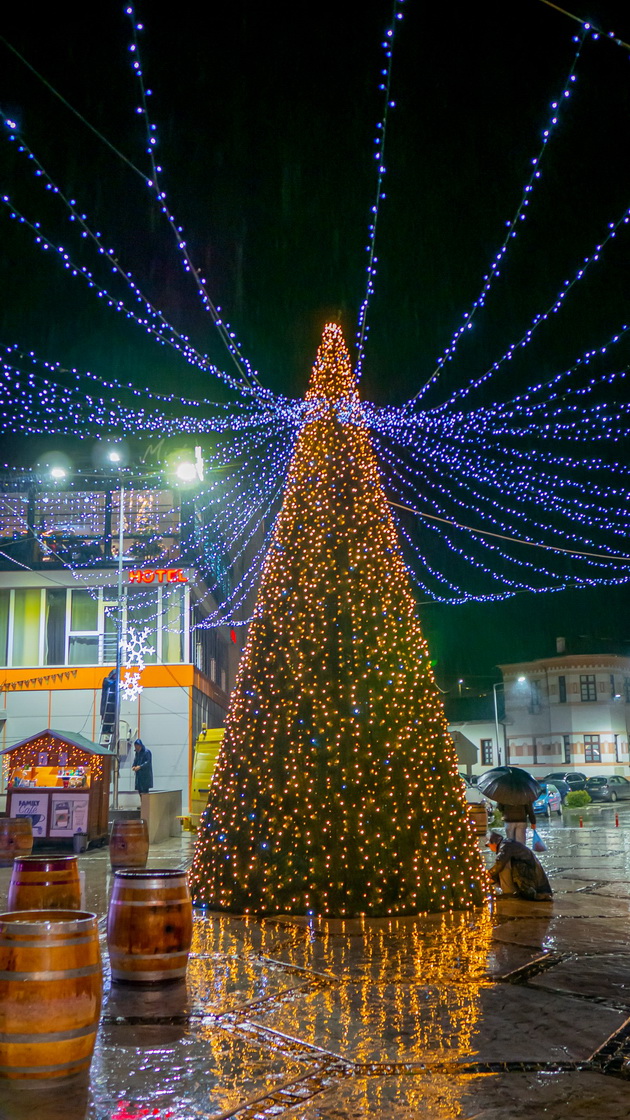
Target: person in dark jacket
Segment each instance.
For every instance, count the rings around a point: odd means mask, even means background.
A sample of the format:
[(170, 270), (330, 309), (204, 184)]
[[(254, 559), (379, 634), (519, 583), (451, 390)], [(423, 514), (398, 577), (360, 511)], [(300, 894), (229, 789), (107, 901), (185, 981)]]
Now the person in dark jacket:
[(487, 847), (496, 853), (497, 859), (489, 871), (490, 878), (499, 884), (503, 895), (516, 895), (527, 900), (550, 901), (553, 893), (544, 869), (535, 855), (527, 846), (515, 840), (503, 837), (501, 833), (494, 831), (488, 837)]
[(531, 804), (507, 805), (498, 803), (498, 808), (503, 817), (507, 839), (519, 841), (522, 845), (526, 845), (526, 833), (528, 820), (532, 828), (536, 828), (536, 818)]
[(102, 685), (100, 709), (101, 721), (101, 729), (104, 734), (112, 734), (114, 727), (116, 708), (116, 684), (117, 676), (116, 669), (112, 669), (108, 676), (104, 678)]
[(135, 790), (141, 793), (146, 793), (153, 787), (152, 754), (148, 747), (147, 749), (139, 738), (134, 742), (135, 752), (134, 762), (132, 768), (135, 773)]

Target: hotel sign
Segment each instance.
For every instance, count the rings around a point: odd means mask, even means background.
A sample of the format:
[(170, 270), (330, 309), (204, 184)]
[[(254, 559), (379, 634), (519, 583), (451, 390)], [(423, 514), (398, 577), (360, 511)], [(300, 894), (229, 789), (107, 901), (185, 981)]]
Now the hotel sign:
[(184, 574), (182, 569), (170, 569), (146, 569), (130, 570), (128, 573), (128, 579), (129, 583), (137, 583), (150, 584), (155, 582), (162, 583), (188, 583), (188, 579)]

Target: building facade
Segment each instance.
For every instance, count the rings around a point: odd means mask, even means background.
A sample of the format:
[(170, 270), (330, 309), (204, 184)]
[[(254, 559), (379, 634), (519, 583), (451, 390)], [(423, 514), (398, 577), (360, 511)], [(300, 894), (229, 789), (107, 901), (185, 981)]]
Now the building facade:
[[(469, 776), (478, 775), (499, 764), (505, 759), (497, 753), (496, 732), (496, 722), (494, 716), (494, 699), (492, 694), (481, 696), (463, 696), (447, 697), (445, 701), (445, 710), (451, 735), (453, 739), (458, 759), (459, 770)], [(496, 714), (502, 717), (503, 711), (501, 706)]]
[(589, 776), (596, 773), (628, 774), (630, 761), (628, 745), (630, 724), (630, 658), (614, 655), (565, 654), (549, 658), (502, 666), (505, 713), (504, 731), (506, 757), (512, 764), (525, 767), (538, 776), (562, 769), (583, 771)]
[(602, 773), (630, 775), (630, 659), (617, 654), (568, 654), (500, 666), (503, 678), (488, 695), (447, 697), (445, 707), (461, 770), (473, 776), (503, 763), (522, 766), (541, 778), (551, 771), (577, 770), (588, 774)]
[(189, 540), (196, 520), (176, 493), (155, 490), (129, 491), (125, 495), (122, 563), (118, 564), (117, 496), (104, 490), (63, 492), (31, 489), (27, 494), (11, 493), (0, 528), (0, 745), (6, 747), (48, 727), (80, 734), (98, 743), (102, 732), (101, 702), (103, 681), (115, 666), (118, 628), (128, 643), (123, 654), (122, 681), (127, 660), (130, 674), (138, 673), (137, 653), (143, 663), (136, 684), (120, 702), (120, 791), (133, 790), (133, 740), (139, 736), (152, 751), (155, 789), (181, 789), (185, 813), (188, 805), (193, 745), (202, 726), (223, 726), (240, 653), (237, 635), (230, 627), (204, 626), (227, 591), (227, 564), (218, 570), (220, 551), (215, 549), (209, 565), (190, 562), (200, 554), (199, 544)]

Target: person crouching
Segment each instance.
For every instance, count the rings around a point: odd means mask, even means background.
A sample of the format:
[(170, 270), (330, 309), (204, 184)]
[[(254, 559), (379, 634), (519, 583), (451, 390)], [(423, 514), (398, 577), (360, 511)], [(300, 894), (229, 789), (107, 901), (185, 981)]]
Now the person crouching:
[(504, 837), (501, 833), (494, 831), (489, 835), (486, 847), (496, 853), (496, 861), (489, 871), (490, 878), (499, 885), (503, 895), (514, 895), (530, 901), (550, 901), (553, 894), (549, 881), (543, 868), (536, 856), (526, 845), (516, 840)]

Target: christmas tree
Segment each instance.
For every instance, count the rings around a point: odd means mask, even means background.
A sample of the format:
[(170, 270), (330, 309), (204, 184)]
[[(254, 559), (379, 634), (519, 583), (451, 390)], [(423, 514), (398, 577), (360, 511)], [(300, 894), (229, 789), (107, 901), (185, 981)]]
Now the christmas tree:
[(376, 460), (362, 416), (350, 358), (338, 325), (325, 327), (306, 398), (307, 412), (295, 447), (281, 509), (264, 566), (253, 619), (233, 693), (222, 750), (199, 831), (190, 881), (195, 904), (240, 913), (315, 913), (338, 916), (387, 915), (466, 908), (482, 901), (485, 881), (481, 857), (470, 825), (454, 752)]

